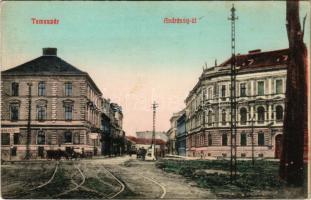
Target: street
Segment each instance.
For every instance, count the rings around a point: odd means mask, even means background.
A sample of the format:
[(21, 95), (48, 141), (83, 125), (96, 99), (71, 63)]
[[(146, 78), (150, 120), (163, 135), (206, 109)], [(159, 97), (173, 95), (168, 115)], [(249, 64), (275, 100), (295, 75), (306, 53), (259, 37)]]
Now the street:
[(216, 198), (210, 191), (194, 186), (195, 184), (178, 175), (164, 172), (156, 168), (154, 162), (140, 161), (134, 157), (124, 156), (126, 157), (107, 158), (103, 158), (88, 160), (70, 161), (64, 160), (58, 161), (42, 161), (16, 162), (12, 164), (3, 163), (2, 168), (2, 198), (59, 198), (61, 199), (80, 198), (110, 198), (119, 199), (130, 198), (134, 199), (143, 198), (183, 198), (187, 199), (192, 198)]

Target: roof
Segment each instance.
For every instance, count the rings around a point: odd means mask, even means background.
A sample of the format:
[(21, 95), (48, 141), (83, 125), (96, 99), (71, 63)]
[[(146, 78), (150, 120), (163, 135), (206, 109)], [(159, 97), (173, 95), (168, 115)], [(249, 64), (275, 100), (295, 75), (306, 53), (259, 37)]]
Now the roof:
[(60, 75), (87, 75), (87, 73), (80, 70), (65, 61), (60, 58), (56, 56), (41, 56), (37, 58), (25, 63), (4, 71), (2, 71), (2, 74), (7, 75)]
[[(246, 69), (249, 68), (258, 68), (275, 66), (284, 65), (288, 63), (288, 58), (289, 50), (288, 48), (286, 49), (282, 49), (278, 50), (261, 52), (260, 50), (249, 51), (249, 53), (240, 55), (240, 54), (236, 55), (236, 66), (240, 66), (240, 70)], [(222, 67), (230, 65), (231, 63), (232, 57), (227, 60), (218, 66)]]
[[(99, 94), (103, 94), (102, 93), (99, 89), (95, 83), (88, 74), (88, 73), (80, 70), (62, 59), (55, 55), (45, 55), (45, 51), (44, 54), (41, 56), (25, 63), (12, 68), (1, 72), (2, 75), (30, 75), (28, 76), (38, 75), (42, 76), (47, 75), (82, 75), (86, 76), (88, 80)], [(45, 48), (47, 49), (43, 49), (43, 51), (52, 49), (50, 48)]]

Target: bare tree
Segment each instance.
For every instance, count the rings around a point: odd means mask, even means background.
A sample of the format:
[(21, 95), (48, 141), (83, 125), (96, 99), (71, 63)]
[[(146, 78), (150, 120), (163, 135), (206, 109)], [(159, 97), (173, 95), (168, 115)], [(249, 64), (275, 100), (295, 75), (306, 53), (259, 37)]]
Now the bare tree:
[(302, 29), (299, 18), (299, 0), (287, 0), (286, 7), (287, 32), (289, 43), (289, 55), (287, 74), (287, 76), (285, 110), (284, 127), (283, 148), (280, 166), (280, 177), (290, 185), (297, 186), (303, 185), (304, 179), (304, 170), (303, 166), (304, 156), (304, 147), (307, 143), (306, 141), (308, 132), (307, 127), (307, 72), (307, 51), (306, 46), (303, 41), (304, 29), (304, 22)]

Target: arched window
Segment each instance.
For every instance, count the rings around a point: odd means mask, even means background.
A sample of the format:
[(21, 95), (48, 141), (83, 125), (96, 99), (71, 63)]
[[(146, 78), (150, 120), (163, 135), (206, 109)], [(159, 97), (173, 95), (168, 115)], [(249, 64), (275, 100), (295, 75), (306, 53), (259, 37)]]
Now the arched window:
[(45, 133), (43, 131), (39, 131), (37, 135), (37, 144), (42, 145), (46, 144), (45, 143)]
[(225, 134), (222, 134), (222, 146), (227, 146), (228, 142), (228, 139), (227, 134), (223, 133)]
[(283, 119), (283, 107), (281, 106), (277, 106), (276, 109), (276, 120), (278, 121), (282, 121)]
[(67, 143), (72, 143), (72, 133), (70, 132), (65, 132), (64, 135), (64, 142)]
[(224, 110), (222, 110), (222, 125), (226, 125), (226, 111)]
[(212, 124), (212, 111), (209, 111), (208, 114), (208, 125), (211, 126)]
[(258, 122), (259, 123), (263, 123), (265, 119), (265, 109), (261, 106), (257, 108)]
[(212, 136), (209, 132), (208, 137), (208, 146), (212, 146)]
[(240, 111), (240, 123), (243, 125), (245, 125), (247, 121), (247, 112), (246, 108), (241, 108)]

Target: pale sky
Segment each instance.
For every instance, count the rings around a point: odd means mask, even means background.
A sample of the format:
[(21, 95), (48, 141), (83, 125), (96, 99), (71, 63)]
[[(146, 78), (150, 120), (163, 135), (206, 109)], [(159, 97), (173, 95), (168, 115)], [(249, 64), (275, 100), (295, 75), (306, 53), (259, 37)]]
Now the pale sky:
[[(1, 58), (3, 71), (40, 56), (44, 47), (58, 47), (58, 56), (82, 70), (88, 72), (102, 92), (104, 98), (109, 98), (123, 107), (124, 117), (124, 128), (127, 135), (133, 135), (135, 131), (152, 130), (152, 116), (151, 103), (156, 100), (159, 105), (156, 126), (157, 131), (166, 131), (170, 128), (169, 120), (173, 112), (177, 112), (185, 107), (184, 101), (190, 91), (196, 83), (202, 71), (202, 67), (206, 61), (208, 66), (213, 66), (216, 58), (219, 64), (230, 56), (230, 23), (227, 19), (233, 2), (101, 2), (95, 1), (85, 2), (65, 2), (61, 1), (47, 2), (2, 2), (2, 53)], [(254, 49), (271, 50), (287, 48), (288, 44), (285, 23), (285, 2), (235, 2), (238, 18), (236, 28), (237, 45), (236, 52), (245, 53)], [(309, 2), (301, 2), (301, 17), (308, 13), (305, 37), (306, 44), (310, 44), (310, 7)], [(197, 18), (197, 24), (166, 24), (162, 22), (166, 18)], [(58, 19), (61, 23), (57, 25), (36, 25), (32, 24), (31, 18), (44, 19)]]

